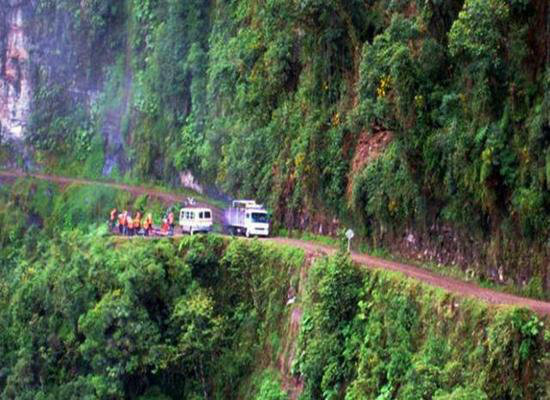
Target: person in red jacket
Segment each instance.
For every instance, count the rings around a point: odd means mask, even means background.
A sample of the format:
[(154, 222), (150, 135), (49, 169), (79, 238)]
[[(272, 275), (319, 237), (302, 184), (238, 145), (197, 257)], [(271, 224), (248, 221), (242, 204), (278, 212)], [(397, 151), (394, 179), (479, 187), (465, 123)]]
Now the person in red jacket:
[(168, 223), (170, 231), (170, 235), (173, 236), (174, 234), (174, 229), (175, 225), (174, 220), (174, 213), (172, 212), (171, 211), (168, 215)]
[(165, 236), (166, 235), (168, 234), (169, 230), (169, 226), (168, 219), (166, 218), (164, 218), (163, 221), (161, 228), (161, 235)]

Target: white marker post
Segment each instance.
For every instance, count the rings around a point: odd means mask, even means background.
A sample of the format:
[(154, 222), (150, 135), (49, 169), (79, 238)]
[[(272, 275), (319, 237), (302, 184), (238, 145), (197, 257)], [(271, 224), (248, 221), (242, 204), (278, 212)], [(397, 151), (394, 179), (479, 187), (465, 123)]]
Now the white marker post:
[(354, 236), (354, 233), (352, 229), (348, 229), (345, 234), (348, 240), (348, 246), (347, 248), (349, 254), (351, 251), (351, 241)]

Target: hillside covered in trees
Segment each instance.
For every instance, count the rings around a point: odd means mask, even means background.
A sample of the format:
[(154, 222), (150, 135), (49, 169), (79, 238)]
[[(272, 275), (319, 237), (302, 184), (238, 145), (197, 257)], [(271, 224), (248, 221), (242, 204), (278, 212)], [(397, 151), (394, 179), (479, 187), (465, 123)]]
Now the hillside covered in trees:
[(532, 285), (537, 294), (550, 287), (548, 268), (550, 224), (550, 8), (546, 0), (274, 0), (190, 1), (168, 0), (20, 0), (0, 0), (0, 121), (2, 164), (9, 166), (24, 165), (63, 174), (177, 182), (182, 171), (190, 171), (202, 184), (215, 185), (231, 195), (256, 197), (270, 205), (281, 228), (306, 228), (324, 233), (335, 233), (343, 226), (354, 226), (371, 245), (390, 246), (443, 263), (458, 263), (487, 278)]
[(151, 240), (108, 236), (105, 227), (93, 223), (114, 204), (124, 206), (156, 208), (155, 202), (104, 186), (71, 185), (63, 190), (43, 181), (21, 180), (0, 188), (0, 399), (36, 400), (109, 399), (166, 400), (175, 399), (311, 400), (362, 399), (510, 400), (550, 398), (550, 334), (548, 318), (526, 309), (489, 305), (478, 299), (462, 297), (389, 272), (356, 266), (345, 253), (330, 257), (254, 240), (205, 235)]

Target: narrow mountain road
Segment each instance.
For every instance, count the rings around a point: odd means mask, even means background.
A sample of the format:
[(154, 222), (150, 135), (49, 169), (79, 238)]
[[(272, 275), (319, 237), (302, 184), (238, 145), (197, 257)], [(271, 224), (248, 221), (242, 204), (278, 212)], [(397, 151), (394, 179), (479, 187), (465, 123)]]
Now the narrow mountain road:
[[(136, 196), (147, 194), (152, 197), (159, 199), (167, 203), (178, 203), (185, 202), (189, 196), (185, 195), (180, 195), (168, 192), (142, 186), (135, 186), (110, 182), (96, 181), (78, 178), (73, 178), (49, 175), (33, 173), (28, 174), (21, 171), (0, 171), (0, 178), (11, 179), (15, 179), (24, 177), (28, 177), (51, 182), (61, 185), (69, 185), (73, 184), (86, 185), (99, 185), (129, 192)], [(215, 219), (219, 221), (223, 218), (223, 209), (197, 200), (196, 206), (201, 207), (203, 206), (211, 208)]]
[[(411, 278), (465, 297), (471, 297), (480, 299), (488, 303), (498, 305), (512, 305), (526, 307), (531, 309), (540, 315), (550, 316), (550, 302), (546, 302), (513, 295), (479, 287), (474, 284), (447, 277), (441, 276), (433, 272), (414, 266), (382, 259), (363, 254), (353, 252), (351, 256), (354, 261), (366, 267), (390, 270), (400, 272)], [(102, 185), (122, 190), (126, 190), (136, 195), (146, 194), (170, 202), (181, 202), (187, 199), (187, 196), (180, 195), (144, 187), (74, 178), (37, 174), (27, 174), (17, 171), (0, 171), (0, 178), (9, 178), (30, 177), (57, 183), (61, 185), (78, 184), (84, 185), (89, 184)], [(296, 247), (312, 253), (322, 252), (328, 254), (336, 253), (336, 248), (320, 244), (295, 239), (283, 238), (269, 238), (264, 241)], [(215, 218), (220, 222), (223, 216), (223, 210), (204, 203), (196, 204), (210, 207), (213, 211)]]
[[(369, 268), (374, 268), (390, 270), (400, 272), (410, 277), (435, 287), (438, 287), (459, 295), (467, 297), (474, 297), (491, 304), (510, 305), (515, 305), (529, 308), (541, 315), (546, 315), (550, 316), (550, 302), (546, 302), (522, 297), (479, 287), (474, 284), (443, 276), (425, 269), (397, 262), (389, 261), (363, 254), (352, 252), (351, 256), (354, 261)], [(275, 243), (298, 247), (311, 252), (323, 252), (329, 254), (336, 253), (336, 249), (329, 246), (313, 243), (295, 239), (281, 238), (272, 238), (267, 240)]]

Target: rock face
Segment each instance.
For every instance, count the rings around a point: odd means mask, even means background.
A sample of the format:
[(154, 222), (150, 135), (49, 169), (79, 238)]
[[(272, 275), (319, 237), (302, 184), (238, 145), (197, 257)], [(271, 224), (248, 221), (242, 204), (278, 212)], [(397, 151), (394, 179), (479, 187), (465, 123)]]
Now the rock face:
[(191, 189), (199, 193), (204, 193), (204, 189), (203, 188), (198, 182), (193, 175), (191, 171), (187, 170), (185, 171), (180, 172), (180, 182), (182, 186), (186, 188)]
[(32, 88), (31, 89), (29, 48), (29, 43), (25, 16), (28, 11), (28, 1), (24, 0), (0, 1), (1, 8), (0, 13), (0, 139), (5, 140), (21, 140), (29, 120)]
[[(96, 122), (104, 140), (104, 173), (109, 175), (115, 166), (121, 171), (125, 170), (126, 159), (122, 129), (122, 119), (128, 113), (130, 87), (132, 82), (130, 67), (125, 72), (128, 77), (120, 82), (122, 95), (116, 98), (117, 89), (111, 89), (109, 104), (96, 121), (92, 121), (92, 108), (97, 107), (106, 77), (105, 73), (124, 49), (125, 39), (124, 23), (115, 19), (108, 29), (102, 30), (104, 25), (92, 21), (90, 11), (93, 2), (32, 0), (0, 0), (0, 144), (11, 143), (10, 148), (19, 156), (32, 158), (38, 144), (48, 143), (50, 137), (56, 138), (61, 136), (65, 139), (77, 134), (79, 127), (89, 127)], [(5, 165), (13, 161), (1, 160)]]

